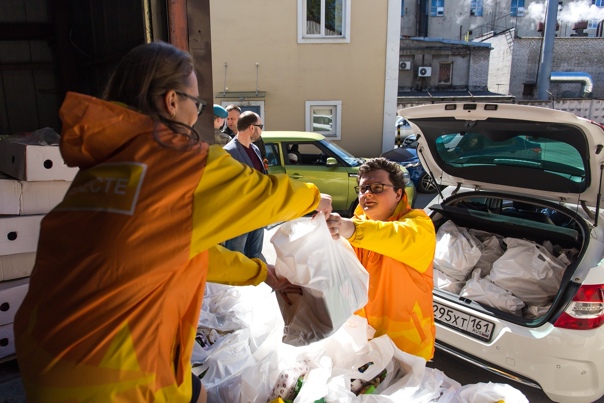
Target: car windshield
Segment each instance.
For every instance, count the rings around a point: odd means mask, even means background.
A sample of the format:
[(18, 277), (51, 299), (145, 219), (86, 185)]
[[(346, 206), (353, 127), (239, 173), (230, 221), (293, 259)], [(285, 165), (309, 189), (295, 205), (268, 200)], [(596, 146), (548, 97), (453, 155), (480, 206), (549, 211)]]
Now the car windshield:
[(354, 156), (345, 150), (333, 143), (328, 140), (321, 140), (321, 143), (333, 153), (343, 160), (351, 166), (358, 166), (363, 163), (363, 159)]
[(516, 133), (474, 132), (445, 133), (437, 137), (435, 143), (437, 152), (445, 164), (455, 168), (465, 168), (470, 167), (474, 169), (483, 166), (502, 166), (531, 168), (565, 176), (576, 182), (582, 182), (585, 178), (585, 171), (584, 162), (578, 150), (568, 143), (549, 138), (542, 138), (521, 132)]

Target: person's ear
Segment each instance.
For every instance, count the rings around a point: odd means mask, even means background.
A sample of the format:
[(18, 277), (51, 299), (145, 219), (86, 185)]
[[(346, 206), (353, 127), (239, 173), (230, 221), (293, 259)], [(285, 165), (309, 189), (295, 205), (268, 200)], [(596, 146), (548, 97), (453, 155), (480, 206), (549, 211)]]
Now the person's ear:
[(402, 194), (403, 196), (404, 189), (398, 189), (397, 192), (397, 201), (400, 201), (402, 198)]
[(173, 119), (175, 116), (177, 111), (176, 92), (173, 90), (168, 90), (162, 98), (162, 104), (163, 108), (162, 109), (166, 111), (167, 116)]

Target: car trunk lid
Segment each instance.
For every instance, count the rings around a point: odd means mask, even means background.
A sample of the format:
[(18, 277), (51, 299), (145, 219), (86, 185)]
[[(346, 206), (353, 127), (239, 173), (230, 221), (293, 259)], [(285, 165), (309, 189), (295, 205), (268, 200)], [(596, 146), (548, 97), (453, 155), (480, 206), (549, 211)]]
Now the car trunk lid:
[(411, 107), (400, 111), (411, 123), (419, 134), (418, 156), (440, 185), (453, 185), (485, 190), (510, 192), (515, 194), (532, 195), (537, 191), (542, 198), (558, 202), (568, 200), (593, 207), (598, 206), (601, 195), (600, 183), (604, 164), (604, 131), (600, 125), (567, 112), (544, 108), (509, 104), (465, 103), (442, 104)]

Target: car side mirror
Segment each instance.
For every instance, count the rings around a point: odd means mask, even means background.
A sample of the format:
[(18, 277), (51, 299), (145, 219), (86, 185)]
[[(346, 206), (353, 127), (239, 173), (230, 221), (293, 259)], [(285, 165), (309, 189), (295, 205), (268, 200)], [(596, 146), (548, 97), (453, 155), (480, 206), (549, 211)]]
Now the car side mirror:
[(328, 157), (326, 160), (326, 164), (324, 164), (328, 167), (331, 167), (339, 165), (338, 164), (336, 158), (332, 157)]

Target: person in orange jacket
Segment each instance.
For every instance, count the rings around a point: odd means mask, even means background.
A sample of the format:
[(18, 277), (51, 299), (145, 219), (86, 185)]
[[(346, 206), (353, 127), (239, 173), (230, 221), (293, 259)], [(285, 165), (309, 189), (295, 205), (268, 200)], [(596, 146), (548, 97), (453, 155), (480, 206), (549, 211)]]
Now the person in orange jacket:
[(369, 273), (369, 301), (357, 314), (366, 318), (368, 322), (376, 331), (375, 337), (387, 334), (402, 351), (430, 360), (434, 355), (435, 330), (433, 310), (433, 261), (436, 243), (436, 235), (432, 221), (423, 210), (411, 209), (406, 198), (403, 173), (397, 164), (381, 157), (368, 160), (359, 169), (358, 184), (359, 204), (352, 219), (343, 218), (332, 212), (327, 222), (332, 236), (336, 239), (342, 236), (350, 242), (362, 264)]
[(206, 396), (200, 381), (191, 372), (191, 357), (206, 281), (235, 285), (256, 285), (264, 281), (275, 290), (286, 290), (289, 284), (276, 278), (273, 266), (221, 247), (218, 243), (272, 223), (293, 219), (317, 210), (331, 212), (331, 197), (321, 194), (314, 185), (292, 181), (285, 175), (265, 175), (235, 160), (219, 146), (202, 142), (193, 127), (206, 104), (198, 96), (198, 82), (191, 55), (169, 44), (158, 42), (136, 47), (123, 58), (109, 82), (102, 100), (82, 94), (68, 93), (59, 111), (63, 124), (60, 147), (65, 164), (80, 168), (62, 202), (42, 219), (35, 265), (27, 294), (16, 315), (14, 324), (17, 358), (28, 401), (153, 402), (205, 401)]

